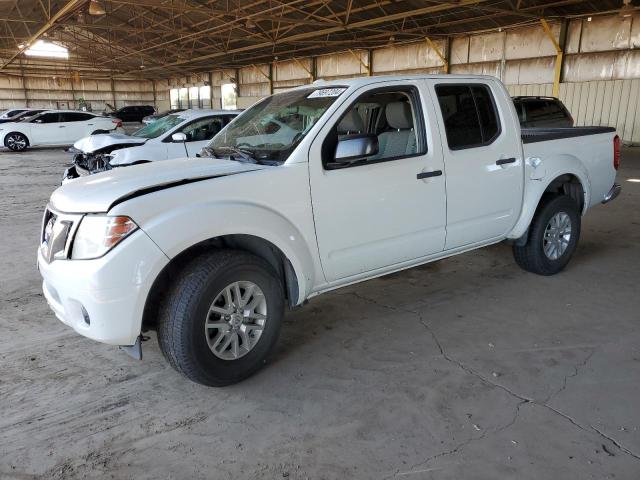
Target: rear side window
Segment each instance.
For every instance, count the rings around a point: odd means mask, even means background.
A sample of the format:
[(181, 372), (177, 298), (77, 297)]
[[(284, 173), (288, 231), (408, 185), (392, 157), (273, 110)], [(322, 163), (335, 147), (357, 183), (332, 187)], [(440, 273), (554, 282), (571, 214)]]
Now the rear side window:
[(436, 86), (436, 92), (444, 121), (448, 145), (451, 150), (456, 150), (477, 147), (490, 144), (500, 135), (500, 124), (498, 115), (491, 92), (487, 86), (478, 84), (468, 85), (447, 84)]
[(85, 121), (94, 118), (94, 116), (90, 114), (85, 113), (71, 112), (65, 112), (61, 113), (61, 117), (60, 121), (64, 122), (68, 122)]

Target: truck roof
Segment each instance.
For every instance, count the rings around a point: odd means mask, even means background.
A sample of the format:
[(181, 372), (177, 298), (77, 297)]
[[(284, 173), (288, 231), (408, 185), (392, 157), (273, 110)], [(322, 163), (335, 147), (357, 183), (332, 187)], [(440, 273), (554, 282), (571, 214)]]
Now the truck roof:
[(426, 79), (439, 79), (444, 80), (448, 79), (471, 80), (477, 80), (496, 81), (496, 77), (485, 75), (451, 74), (409, 74), (405, 75), (380, 75), (345, 79), (327, 80), (319, 79), (310, 84), (297, 88), (309, 88), (315, 86), (349, 86), (357, 87), (364, 86), (384, 81), (396, 81)]

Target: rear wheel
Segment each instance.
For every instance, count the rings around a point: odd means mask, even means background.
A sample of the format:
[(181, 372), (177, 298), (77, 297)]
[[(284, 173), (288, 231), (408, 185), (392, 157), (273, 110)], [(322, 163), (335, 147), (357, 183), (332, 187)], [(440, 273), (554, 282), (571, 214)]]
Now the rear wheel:
[(224, 386), (238, 382), (254, 373), (265, 363), (266, 358), (276, 344), (284, 313), (284, 296), (281, 282), (271, 266), (261, 258), (239, 251), (222, 250), (202, 255), (186, 267), (163, 305), (158, 324), (158, 340), (163, 355), (176, 370), (195, 382), (210, 386)]
[(5, 138), (4, 144), (8, 148), (13, 151), (24, 151), (27, 147), (29, 143), (27, 138), (24, 134), (17, 132), (10, 132)]
[(535, 215), (530, 226), (527, 242), (524, 246), (514, 245), (513, 250), (515, 260), (520, 267), (527, 271), (542, 275), (552, 275), (561, 271), (570, 260), (577, 246), (580, 234), (581, 220), (576, 201), (567, 196), (554, 195), (544, 198)]

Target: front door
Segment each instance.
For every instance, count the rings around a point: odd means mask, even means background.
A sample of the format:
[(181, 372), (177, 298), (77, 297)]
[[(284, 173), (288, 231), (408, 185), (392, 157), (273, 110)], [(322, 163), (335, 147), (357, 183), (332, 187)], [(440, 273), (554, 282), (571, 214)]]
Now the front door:
[(520, 212), (523, 190), (523, 168), (522, 147), (515, 110), (498, 104), (494, 98), (506, 98), (506, 92), (497, 91), (498, 82), (448, 80), (430, 80), (439, 109), (438, 116), (446, 141), (443, 146), (446, 171), (447, 205), (447, 231), (446, 250), (495, 240), (505, 235), (514, 225)]
[(196, 120), (177, 130), (171, 134), (181, 132), (186, 135), (187, 139), (185, 143), (176, 143), (171, 141), (171, 135), (167, 135), (167, 158), (193, 157), (202, 150), (202, 149), (224, 126), (225, 116), (216, 116), (214, 117), (207, 117)]
[[(421, 81), (405, 82), (382, 82), (376, 86), (364, 87), (335, 113), (336, 121), (327, 123), (311, 146), (309, 163), (313, 211), (320, 256), (326, 279), (331, 282), (398, 265), (442, 251), (444, 247), (446, 208), (444, 169), (439, 138), (433, 128), (433, 107), (424, 96), (425, 84)], [(378, 142), (378, 153), (347, 163), (336, 164), (335, 159), (336, 147), (339, 141), (365, 135), (373, 136)]]

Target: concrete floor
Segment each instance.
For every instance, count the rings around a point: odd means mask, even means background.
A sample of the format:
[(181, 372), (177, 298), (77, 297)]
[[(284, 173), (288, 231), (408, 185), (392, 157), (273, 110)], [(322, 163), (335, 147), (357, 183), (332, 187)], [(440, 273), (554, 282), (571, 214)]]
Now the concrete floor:
[(34, 149), (18, 155), (0, 151), (0, 418), (0, 479), (134, 478), (139, 479), (353, 479), (407, 478), (412, 479), (640, 479), (640, 184), (626, 181), (640, 176), (640, 150), (625, 149), (619, 178), (625, 190), (613, 204), (595, 207), (584, 220), (582, 238), (576, 255), (564, 273), (548, 279), (523, 272), (513, 262), (509, 246), (499, 245), (372, 281), (314, 299), (307, 306), (288, 315), (280, 345), (271, 363), (255, 377), (230, 388), (212, 389), (193, 384), (175, 373), (162, 359), (154, 337), (144, 345), (144, 360), (138, 363), (116, 349), (82, 338), (57, 321), (43, 299), (34, 260), (42, 210), (69, 156), (59, 150)]

